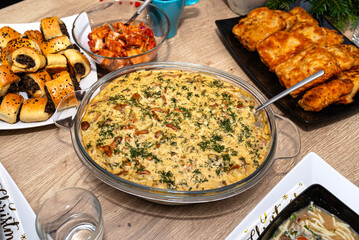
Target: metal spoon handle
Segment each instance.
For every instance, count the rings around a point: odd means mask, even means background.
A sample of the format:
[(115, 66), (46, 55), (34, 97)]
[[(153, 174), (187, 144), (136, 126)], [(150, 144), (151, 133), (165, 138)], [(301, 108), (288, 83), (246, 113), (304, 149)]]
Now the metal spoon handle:
[(256, 111), (257, 112), (263, 108), (274, 102), (283, 97), (287, 95), (291, 92), (301, 87), (324, 74), (324, 72), (325, 71), (321, 70), (308, 77), (298, 83), (294, 85), (270, 99), (266, 102), (257, 108)]
[(152, 0), (146, 0), (136, 12), (130, 19), (126, 24), (126, 25), (130, 25), (137, 17), (147, 6)]

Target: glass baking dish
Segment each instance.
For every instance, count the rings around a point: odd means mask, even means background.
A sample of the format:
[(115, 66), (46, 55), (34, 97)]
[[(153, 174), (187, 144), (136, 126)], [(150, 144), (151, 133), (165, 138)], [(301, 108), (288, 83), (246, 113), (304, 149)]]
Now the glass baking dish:
[[(54, 121), (57, 126), (69, 130), (71, 134), (72, 143), (76, 153), (83, 164), (98, 178), (108, 185), (125, 192), (145, 199), (151, 201), (166, 204), (184, 204), (210, 202), (228, 198), (243, 192), (254, 186), (257, 183), (265, 176), (276, 159), (289, 159), (297, 156), (300, 150), (300, 138), (298, 129), (290, 120), (282, 116), (275, 114), (270, 106), (263, 109), (259, 114), (257, 123), (260, 124), (265, 120), (269, 127), (271, 136), (268, 153), (263, 163), (259, 166), (257, 170), (241, 181), (222, 187), (214, 189), (199, 191), (184, 191), (155, 188), (131, 182), (109, 172), (98, 165), (87, 153), (82, 141), (81, 134), (81, 120), (91, 100), (108, 84), (119, 77), (132, 72), (143, 70), (178, 70), (206, 74), (232, 84), (246, 92), (251, 99), (255, 102), (255, 108), (266, 101), (265, 97), (256, 89), (252, 85), (237, 77), (217, 69), (197, 64), (176, 62), (153, 62), (151, 63), (144, 63), (131, 66), (112, 72), (102, 78), (88, 89), (78, 91), (70, 94), (65, 97), (60, 104), (54, 116)], [(76, 107), (68, 108), (70, 102), (76, 102)]]

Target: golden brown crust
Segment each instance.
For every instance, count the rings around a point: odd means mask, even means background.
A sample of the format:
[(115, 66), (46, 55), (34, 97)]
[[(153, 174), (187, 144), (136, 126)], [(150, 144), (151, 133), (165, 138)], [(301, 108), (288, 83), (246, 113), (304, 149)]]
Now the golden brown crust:
[(344, 39), (342, 35), (338, 34), (338, 32), (324, 27), (319, 27), (319, 25), (307, 22), (303, 22), (305, 23), (299, 23), (295, 24), (290, 31), (291, 32), (301, 34), (315, 43), (316, 43), (323, 46), (330, 46), (339, 44), (343, 43)]
[(51, 75), (67, 70), (67, 60), (65, 56), (61, 54), (48, 54), (47, 56), (46, 54), (47, 64), (45, 68)]
[(274, 71), (277, 66), (282, 63), (288, 60), (289, 58), (303, 50), (305, 48), (310, 46), (313, 42), (300, 34), (283, 31), (280, 31), (273, 34), (263, 41), (257, 45), (257, 50), (260, 57), (263, 63), (264, 63), (269, 67), (270, 71)]
[(50, 40), (45, 42), (41, 45), (41, 49), (44, 55), (60, 53), (60, 52), (72, 47), (72, 44), (70, 40), (67, 36), (59, 36), (61, 37), (56, 37)]
[(336, 77), (338, 79), (350, 79), (353, 83), (353, 87), (352, 91), (348, 94), (340, 97), (340, 99), (335, 103), (342, 104), (348, 104), (353, 102), (354, 100), (354, 96), (358, 93), (359, 89), (359, 70), (351, 69), (351, 70), (343, 72)]
[(288, 31), (289, 31), (294, 25), (297, 21), (297, 17), (294, 15), (288, 12), (280, 10), (273, 10), (275, 14), (276, 13), (280, 15), (278, 16), (280, 16), (285, 20), (286, 24), (286, 28), (283, 30)]
[(288, 12), (296, 16), (297, 22), (298, 23), (307, 23), (314, 24), (318, 25), (317, 19), (316, 21), (313, 17), (313, 16), (304, 9), (300, 7), (296, 7), (292, 9)]
[(11, 84), (16, 84), (21, 80), (20, 77), (15, 74), (14, 73), (11, 69), (11, 66), (9, 65), (0, 65), (0, 97), (3, 96), (5, 96), (7, 94), (9, 87), (10, 89)]
[(1, 55), (0, 59), (1, 61), (1, 65), (10, 65), (9, 61), (8, 63), (7, 53), (6, 55), (6, 50), (2, 50), (4, 51), (1, 51)]
[(42, 98), (31, 98), (27, 100), (25, 100), (21, 108), (20, 115), (20, 120), (23, 122), (35, 122), (44, 121), (48, 119), (49, 119), (52, 114), (45, 112), (46, 107), (48, 100), (48, 99), (44, 97)]
[(299, 23), (297, 24), (292, 28), (290, 32), (303, 35), (305, 37), (309, 39), (313, 42), (317, 44), (325, 46), (326, 44), (325, 32), (324, 32), (323, 28), (320, 27), (316, 24), (308, 23), (304, 22), (305, 23)]
[(25, 47), (37, 50), (41, 52), (41, 48), (39, 46), (36, 41), (30, 39), (22, 38), (16, 38), (18, 39), (14, 39), (10, 40), (6, 46), (6, 54), (7, 60), (11, 65), (12, 63), (12, 55), (14, 51), (20, 48)]
[(31, 73), (25, 74), (25, 76), (30, 78), (37, 84), (39, 89), (33, 90), (35, 89), (25, 89), (31, 96), (37, 98), (42, 97), (46, 97), (45, 87), (45, 83), (51, 81), (52, 81), (52, 79), (50, 75), (45, 69), (41, 69), (35, 73)]
[(348, 70), (352, 68), (354, 64), (354, 57), (352, 53), (350, 52), (349, 48), (343, 46), (346, 46), (344, 45), (335, 45), (331, 46), (325, 47), (327, 48), (325, 49), (332, 53), (336, 60), (338, 64), (342, 71)]
[(56, 108), (64, 97), (68, 94), (75, 91), (75, 88), (69, 73), (64, 73), (59, 76), (55, 78), (54, 76), (53, 80), (45, 83), (45, 88), (46, 86), (47, 91), (51, 98)]
[(257, 43), (265, 39), (269, 36), (274, 33), (282, 30), (286, 28), (287, 24), (285, 20), (278, 14), (266, 7), (263, 7), (252, 10), (245, 18), (240, 19), (238, 24), (233, 27), (232, 31), (235, 36), (248, 50), (252, 51), (256, 50)]
[(45, 40), (42, 34), (39, 30), (28, 30), (24, 32), (24, 35), (29, 38), (27, 39), (33, 40), (37, 42), (40, 47), (42, 43), (46, 41)]
[(9, 41), (13, 39), (20, 38), (21, 36), (21, 34), (15, 30), (8, 26), (5, 26), (0, 29), (0, 49), (4, 49)]
[(330, 29), (323, 27), (322, 28), (325, 34), (326, 42), (326, 46), (329, 46), (341, 44), (344, 42), (344, 38), (343, 35), (339, 34), (338, 31), (334, 30), (335, 29)]
[(316, 45), (311, 47), (304, 50), (298, 54), (294, 56), (287, 61), (281, 64), (276, 67), (275, 72), (281, 84), (287, 88), (292, 86), (320, 70), (324, 70), (325, 74), (300, 88), (290, 93), (291, 97), (297, 97), (302, 94), (307, 90), (326, 81), (330, 78), (340, 73), (341, 70), (336, 61), (333, 55), (323, 47), (318, 45)]
[(55, 79), (67, 74), (68, 74), (70, 73), (66, 70), (65, 70), (63, 71), (62, 71), (52, 75), (52, 78)]
[(64, 50), (64, 55), (65, 55), (70, 65), (73, 69), (75, 73), (76, 77), (76, 79), (81, 79), (85, 77), (90, 73), (91, 69), (90, 63), (88, 59), (79, 51), (75, 49), (69, 49), (65, 51)]
[[(46, 59), (45, 58), (40, 51), (31, 48), (25, 47), (21, 47), (23, 48), (16, 49), (12, 54), (12, 64), (13, 64), (11, 68), (13, 72), (17, 73), (26, 72), (35, 72), (44, 67), (45, 67), (46, 63)], [(24, 57), (26, 57), (25, 61)]]
[(56, 17), (49, 17), (42, 19), (40, 23), (40, 27), (46, 41), (47, 41), (56, 37), (59, 37), (65, 35), (61, 30), (60, 25), (61, 24), (63, 24), (62, 20), (60, 18)]
[(359, 48), (355, 47), (357, 46), (351, 45), (342, 45), (342, 49), (343, 48), (347, 51), (349, 51), (352, 55), (354, 59), (353, 68), (355, 69), (359, 69)]
[(0, 108), (0, 119), (9, 123), (12, 124), (16, 123), (18, 120), (18, 114), (19, 112), (24, 99), (21, 95), (11, 93), (7, 93), (9, 94), (5, 95), (1, 103)]
[(339, 100), (341, 96), (348, 94), (352, 91), (353, 87), (353, 82), (348, 79), (337, 79), (327, 82), (329, 83), (324, 83), (311, 89), (304, 94), (302, 98), (298, 103), (305, 111), (311, 111), (318, 112), (322, 110), (322, 109)]

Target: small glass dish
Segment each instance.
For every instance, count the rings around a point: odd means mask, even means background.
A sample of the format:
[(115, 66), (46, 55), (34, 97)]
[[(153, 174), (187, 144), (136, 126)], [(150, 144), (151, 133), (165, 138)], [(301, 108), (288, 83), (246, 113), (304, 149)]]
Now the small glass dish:
[(113, 71), (130, 65), (147, 62), (151, 61), (155, 56), (167, 37), (169, 30), (169, 21), (167, 15), (159, 8), (151, 4), (149, 4), (137, 18), (134, 23), (138, 23), (142, 22), (150, 28), (152, 29), (156, 43), (156, 47), (140, 54), (127, 57), (106, 57), (96, 54), (90, 50), (88, 43), (89, 40), (88, 35), (95, 27), (99, 27), (109, 23), (110, 24), (118, 22), (126, 23), (139, 8), (144, 3), (140, 1), (125, 0), (117, 1), (110, 0), (112, 1), (101, 1), (87, 8), (78, 15), (74, 21), (72, 31), (73, 38), (77, 45), (100, 65), (100, 66), (109, 71)]

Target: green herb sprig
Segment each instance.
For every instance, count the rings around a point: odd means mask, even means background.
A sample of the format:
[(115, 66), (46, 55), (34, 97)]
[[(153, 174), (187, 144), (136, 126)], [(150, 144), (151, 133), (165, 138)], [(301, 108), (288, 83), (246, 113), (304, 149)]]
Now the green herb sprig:
[[(318, 17), (323, 16), (329, 21), (336, 27), (340, 30), (344, 30), (350, 24), (352, 29), (354, 28), (356, 21), (359, 15), (359, 0), (304, 0), (304, 2), (309, 2), (310, 6), (309, 11), (314, 17)], [(289, 10), (297, 0), (270, 0), (266, 2), (266, 6), (271, 9), (280, 9)]]

